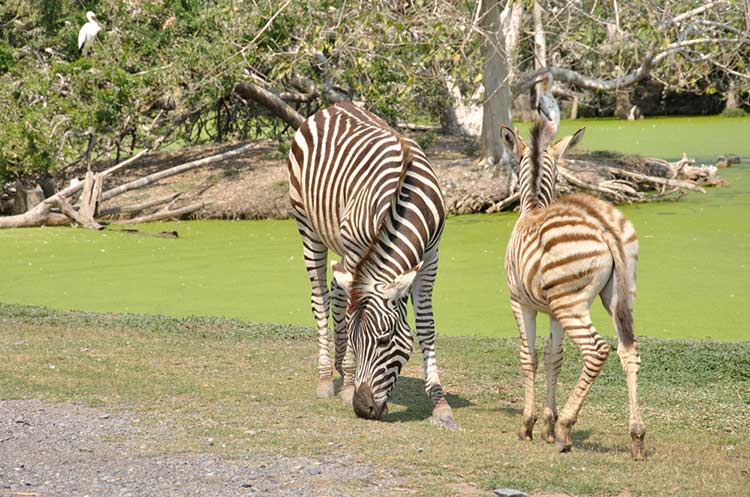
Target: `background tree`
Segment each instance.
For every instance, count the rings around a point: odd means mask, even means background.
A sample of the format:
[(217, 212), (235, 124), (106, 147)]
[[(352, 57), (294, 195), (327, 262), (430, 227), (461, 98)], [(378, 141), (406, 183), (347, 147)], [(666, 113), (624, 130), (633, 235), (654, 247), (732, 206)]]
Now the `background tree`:
[[(377, 0), (370, 2), (315, 0), (309, 2), (165, 0), (161, 2), (103, 0), (82, 2), (14, 0), (0, 4), (0, 180), (24, 179), (33, 182), (97, 160), (115, 160), (142, 148), (276, 136), (285, 144), (296, 122), (293, 112), (303, 116), (337, 100), (355, 99), (393, 123), (445, 124), (450, 105), (478, 104), (489, 109), (482, 140), (485, 159), (494, 164), (502, 155), (496, 131), (499, 122), (508, 122), (511, 96), (522, 95), (548, 71), (554, 75), (559, 96), (578, 95), (583, 102), (596, 102), (603, 95), (623, 91), (648, 76), (668, 90), (686, 90), (722, 94), (731, 87), (737, 105), (746, 104), (748, 96), (748, 1), (713, 0), (708, 2), (668, 0), (658, 5), (648, 1), (541, 1), (536, 2), (475, 0)], [(88, 9), (96, 12), (104, 28), (88, 57), (79, 57), (75, 41)], [(533, 34), (545, 35), (548, 67), (536, 67)], [(277, 111), (283, 102), (288, 119), (276, 119), (268, 106)], [(265, 95), (263, 106), (252, 95)]]

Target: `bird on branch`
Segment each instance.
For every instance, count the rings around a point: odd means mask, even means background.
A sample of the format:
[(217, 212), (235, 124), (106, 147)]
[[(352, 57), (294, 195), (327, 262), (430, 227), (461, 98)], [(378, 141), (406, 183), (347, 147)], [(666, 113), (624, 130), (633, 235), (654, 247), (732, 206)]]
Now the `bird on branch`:
[(89, 51), (91, 46), (102, 28), (98, 21), (95, 13), (89, 10), (86, 15), (88, 22), (86, 23), (80, 28), (78, 36), (78, 48), (81, 55), (83, 55)]

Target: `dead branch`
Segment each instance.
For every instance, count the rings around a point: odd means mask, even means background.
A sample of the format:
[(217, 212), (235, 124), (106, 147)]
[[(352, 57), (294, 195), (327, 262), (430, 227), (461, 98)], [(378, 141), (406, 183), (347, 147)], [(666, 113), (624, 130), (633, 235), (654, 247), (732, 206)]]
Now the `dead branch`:
[[(151, 149), (146, 149), (123, 161), (99, 173), (101, 175), (102, 179), (129, 166)], [(62, 190), (57, 194), (63, 197), (68, 197), (78, 192), (84, 187), (84, 183), (80, 182)]]
[(505, 209), (516, 202), (520, 199), (520, 191), (497, 202), (485, 210), (483, 211), (486, 213), (490, 213), (499, 212)]
[(122, 206), (117, 206), (99, 210), (99, 216), (102, 217), (123, 213), (132, 213), (141, 211), (153, 207), (159, 206), (171, 202), (180, 196), (184, 192), (174, 193), (166, 196), (140, 203)]
[(157, 221), (181, 216), (189, 214), (201, 209), (208, 204), (204, 202), (198, 202), (178, 209), (170, 210), (162, 210), (155, 213), (134, 218), (125, 220), (120, 220), (112, 221), (111, 224), (115, 224), (122, 225), (142, 223)]
[(622, 169), (613, 167), (606, 167), (606, 169), (610, 174), (621, 177), (628, 177), (640, 181), (655, 184), (681, 188), (701, 193), (705, 193), (705, 189), (690, 181), (675, 179), (670, 178), (670, 179), (651, 176)]
[(104, 201), (131, 190), (144, 187), (168, 177), (231, 157), (242, 153), (252, 148), (252, 144), (246, 144), (230, 151), (196, 160), (148, 175), (103, 192), (101, 198)]
[[(46, 199), (35, 207), (28, 211), (22, 214), (12, 216), (0, 217), (0, 229), (29, 227), (52, 226), (68, 225), (72, 221), (86, 228), (99, 230), (104, 228), (92, 219), (81, 216), (79, 212), (75, 211), (65, 198), (58, 193), (55, 195)], [(61, 210), (62, 214), (56, 213), (51, 210), (56, 207)]]

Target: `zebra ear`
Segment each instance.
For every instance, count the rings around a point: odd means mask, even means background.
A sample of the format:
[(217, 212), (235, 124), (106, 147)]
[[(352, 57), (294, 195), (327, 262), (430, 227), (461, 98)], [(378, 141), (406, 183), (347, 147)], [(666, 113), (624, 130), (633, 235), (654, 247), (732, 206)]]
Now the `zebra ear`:
[(331, 261), (331, 265), (333, 272), (333, 278), (339, 286), (345, 289), (348, 294), (353, 279), (353, 276), (344, 266), (341, 262)]
[(394, 281), (383, 286), (381, 292), (385, 298), (391, 301), (396, 301), (401, 299), (407, 295), (410, 290), (415, 278), (421, 269), (423, 264), (421, 261), (419, 264), (407, 272), (396, 277)]
[(514, 131), (507, 125), (503, 124), (500, 129), (501, 133), (502, 143), (508, 150), (514, 154), (516, 154), (518, 146), (517, 137)]
[(560, 158), (570, 149), (577, 145), (581, 140), (585, 132), (585, 128), (580, 128), (574, 135), (570, 135), (562, 138), (549, 147), (549, 153), (553, 156), (554, 160), (558, 160)]
[(502, 142), (507, 151), (508, 151), (520, 161), (526, 151), (526, 145), (517, 133), (508, 126), (503, 124), (500, 129), (501, 133)]

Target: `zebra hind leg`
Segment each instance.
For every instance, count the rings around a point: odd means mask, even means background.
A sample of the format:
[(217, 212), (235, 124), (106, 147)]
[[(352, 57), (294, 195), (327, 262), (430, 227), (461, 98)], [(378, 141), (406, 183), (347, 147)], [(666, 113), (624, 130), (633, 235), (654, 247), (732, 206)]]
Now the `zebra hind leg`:
[(537, 420), (534, 393), (535, 376), (538, 363), (535, 347), (536, 331), (536, 310), (525, 308), (515, 300), (511, 300), (511, 307), (519, 329), (520, 345), (520, 361), (524, 376), (525, 395), (524, 400), (524, 407), (521, 426), (518, 433), (519, 440), (533, 440), (533, 428)]
[[(631, 455), (634, 460), (643, 460), (647, 457), (644, 442), (646, 429), (641, 417), (640, 408), (638, 397), (638, 387), (637, 376), (641, 362), (636, 340), (625, 344), (620, 332), (622, 324), (618, 321), (616, 312), (617, 295), (611, 280), (601, 294), (602, 302), (605, 308), (613, 319), (614, 324), (618, 337), (618, 343), (617, 352), (622, 368), (625, 373), (628, 388), (629, 406), (630, 415), (629, 420), (629, 430), (631, 438)], [(628, 310), (631, 314), (629, 318), (632, 322), (632, 310)]]
[(562, 342), (562, 336), (563, 330), (561, 324), (552, 317), (550, 320), (550, 336), (545, 350), (544, 359), (546, 377), (547, 391), (546, 402), (543, 415), (543, 425), (542, 438), (548, 443), (555, 443), (555, 425), (558, 418), (558, 414), (556, 406), (556, 391), (558, 375), (563, 361)]
[(582, 356), (584, 365), (580, 376), (564, 407), (561, 411), (555, 427), (555, 435), (557, 448), (562, 452), (568, 452), (572, 447), (571, 429), (576, 422), (581, 407), (591, 387), (603, 368), (604, 364), (610, 353), (609, 344), (598, 334), (591, 321), (588, 308), (577, 311), (572, 309), (566, 310), (557, 317), (566, 333), (579, 349)]

